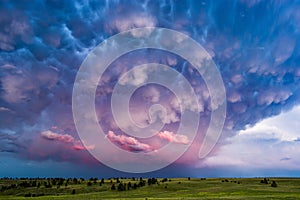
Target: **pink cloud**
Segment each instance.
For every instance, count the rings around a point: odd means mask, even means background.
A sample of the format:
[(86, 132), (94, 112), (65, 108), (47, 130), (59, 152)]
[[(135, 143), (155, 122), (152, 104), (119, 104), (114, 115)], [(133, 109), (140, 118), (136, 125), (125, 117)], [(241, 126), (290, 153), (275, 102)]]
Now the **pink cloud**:
[(74, 137), (68, 134), (59, 134), (54, 132), (50, 130), (46, 130), (48, 131), (43, 131), (41, 134), (42, 138), (48, 140), (55, 141), (59, 141), (65, 143), (69, 143), (72, 147), (72, 149), (77, 150), (89, 150), (94, 148), (94, 146), (83, 146), (80, 140), (75, 140)]
[(53, 132), (49, 130), (45, 131), (44, 130), (41, 134), (42, 137), (49, 140), (53, 140), (60, 141), (68, 143), (70, 143), (74, 142), (74, 137), (68, 134), (60, 134)]
[[(50, 159), (59, 161), (78, 162), (90, 163), (95, 163), (94, 159), (90, 157), (86, 150), (94, 149), (94, 146), (88, 146), (84, 145), (83, 141), (78, 140), (73, 136), (69, 134), (63, 134), (55, 132), (52, 128), (51, 130), (44, 131), (40, 133), (40, 137), (36, 138), (28, 147), (26, 152), (23, 152), (23, 156), (30, 159), (35, 160), (45, 160)], [(164, 141), (177, 143), (180, 144), (189, 144), (190, 142), (188, 138), (184, 135), (176, 134), (172, 132), (168, 131), (163, 131), (158, 133), (153, 139), (146, 143), (141, 141), (136, 138), (128, 136), (123, 134), (119, 135), (115, 134), (113, 131), (109, 131), (106, 137), (112, 142), (116, 145), (128, 151), (133, 152), (149, 152), (158, 150), (163, 145)]]
[(137, 152), (148, 152), (153, 150), (153, 149), (150, 145), (143, 143), (140, 142), (136, 139), (132, 137), (130, 137), (123, 135), (116, 135), (113, 131), (109, 131), (107, 135), (107, 139), (108, 138), (113, 142), (117, 144), (123, 148), (130, 151)]
[(85, 150), (85, 147), (81, 145), (75, 145), (74, 144), (73, 149), (78, 150)]
[(91, 150), (95, 148), (95, 146), (93, 145), (85, 145), (84, 147), (78, 139), (72, 147), (74, 150)]
[(85, 147), (80, 140), (77, 140), (72, 136), (68, 134), (63, 134), (57, 133), (49, 130), (41, 132), (39, 136), (29, 141), (20, 137), (18, 143), (22, 143), (24, 147), (22, 151), (20, 151), (20, 156), (25, 159), (41, 161), (42, 160), (52, 160), (61, 162), (82, 163), (89, 165), (93, 165), (99, 163), (96, 159), (91, 156), (86, 150), (94, 147), (91, 146)]
[(85, 150), (86, 148), (84, 146), (80, 145), (74, 145), (73, 148), (75, 150)]
[(169, 141), (167, 142), (172, 142), (180, 144), (189, 144), (190, 142), (187, 136), (178, 134), (173, 134), (175, 133), (167, 131), (163, 131), (161, 132), (160, 132), (156, 135), (160, 138)]
[(180, 144), (189, 144), (190, 142), (187, 136), (178, 134), (173, 134), (175, 133), (167, 131), (159, 132), (156, 136), (156, 138), (160, 139), (160, 144), (155, 144), (157, 145), (143, 143), (132, 137), (124, 135), (116, 135), (113, 131), (109, 131), (107, 135), (107, 138), (111, 140), (114, 143), (122, 147), (123, 149), (134, 152), (147, 152), (159, 149), (161, 146), (161, 141), (164, 140), (175, 143)]

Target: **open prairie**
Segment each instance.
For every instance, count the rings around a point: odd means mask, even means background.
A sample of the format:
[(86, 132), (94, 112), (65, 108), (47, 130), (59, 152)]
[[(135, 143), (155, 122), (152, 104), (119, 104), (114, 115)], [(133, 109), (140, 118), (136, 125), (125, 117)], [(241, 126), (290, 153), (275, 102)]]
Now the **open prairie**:
[(25, 179), (21, 180), (1, 179), (0, 183), (1, 187), (0, 199), (75, 199), (141, 199), (145, 200), (156, 199), (246, 199), (288, 199), (292, 200), (296, 199), (300, 199), (300, 179), (294, 178), (265, 178), (249, 178), (190, 178), (177, 178), (165, 179), (167, 178), (151, 179), (145, 178), (141, 180), (140, 178), (135, 179), (129, 178), (113, 178), (111, 179), (91, 179), (87, 180), (79, 179)]

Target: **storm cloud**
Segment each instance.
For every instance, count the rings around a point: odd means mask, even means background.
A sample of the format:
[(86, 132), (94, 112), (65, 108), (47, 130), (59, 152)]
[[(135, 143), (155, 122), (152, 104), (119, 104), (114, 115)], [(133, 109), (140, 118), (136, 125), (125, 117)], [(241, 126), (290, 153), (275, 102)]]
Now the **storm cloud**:
[[(267, 118), (278, 115), (293, 108), (300, 102), (300, 22), (300, 4), (295, 1), (179, 1), (85, 1), (80, 0), (68, 1), (49, 0), (32, 2), (3, 0), (0, 4), (0, 132), (1, 152), (11, 152), (14, 156), (27, 160), (48, 160), (92, 163), (96, 161), (86, 151), (77, 134), (72, 115), (72, 91), (76, 74), (81, 64), (91, 50), (109, 37), (122, 31), (140, 27), (162, 27), (176, 30), (186, 34), (203, 46), (209, 53), (219, 69), (225, 85), (227, 98), (227, 114), (223, 133), (216, 150), (239, 132)], [(133, 138), (129, 139), (117, 134), (120, 130), (113, 119), (109, 102), (113, 87), (123, 73), (129, 70), (135, 65), (153, 62), (169, 65), (187, 78), (195, 90), (200, 106), (200, 113), (204, 121), (209, 121), (211, 110), (210, 95), (200, 74), (193, 71), (193, 66), (177, 55), (157, 50), (146, 49), (128, 53), (112, 63), (100, 81), (95, 100), (99, 122), (111, 140), (133, 151), (151, 151), (149, 144), (140, 142)], [(157, 136), (170, 142), (189, 143), (188, 138), (175, 134), (180, 117), (178, 103), (171, 92), (160, 86), (151, 85), (137, 90), (131, 103), (132, 115), (139, 125), (147, 125), (151, 121), (148, 110), (151, 105), (159, 102), (167, 108), (168, 113), (164, 130)], [(200, 123), (199, 132), (194, 144), (200, 144), (208, 124)], [(192, 110), (194, 104), (185, 98), (184, 106)], [(210, 164), (217, 163), (212, 156)], [(138, 72), (139, 78), (143, 79), (142, 72)], [(170, 81), (174, 84), (180, 85), (176, 80)], [(283, 158), (282, 162), (288, 159)]]

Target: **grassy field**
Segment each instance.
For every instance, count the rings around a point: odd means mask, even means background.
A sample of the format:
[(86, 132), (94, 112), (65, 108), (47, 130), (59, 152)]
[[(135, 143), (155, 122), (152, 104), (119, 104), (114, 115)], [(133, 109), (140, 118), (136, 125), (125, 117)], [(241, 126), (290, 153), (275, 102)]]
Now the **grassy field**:
[[(240, 199), (244, 200), (249, 199), (257, 200), (262, 199), (282, 199), (289, 200), (300, 199), (300, 179), (282, 178), (268, 178), (268, 184), (261, 182), (262, 178), (236, 179), (232, 178), (222, 179), (217, 179), (211, 178), (207, 179), (185, 178), (174, 178), (166, 180), (157, 179), (157, 183), (148, 185), (148, 179), (143, 179), (144, 186), (139, 186), (139, 184), (143, 185), (139, 179), (134, 180), (130, 179), (118, 179), (104, 180), (101, 185), (101, 180), (79, 180), (74, 182), (73, 179), (65, 180), (60, 182), (47, 179), (29, 180), (18, 180), (0, 179), (0, 199), (56, 199), (58, 200), (69, 199), (141, 199), (145, 200), (156, 199)], [(273, 181), (277, 183), (277, 187), (270, 187)], [(115, 186), (115, 190), (111, 190), (113, 183)], [(24, 197), (26, 196), (35, 196), (33, 197)]]

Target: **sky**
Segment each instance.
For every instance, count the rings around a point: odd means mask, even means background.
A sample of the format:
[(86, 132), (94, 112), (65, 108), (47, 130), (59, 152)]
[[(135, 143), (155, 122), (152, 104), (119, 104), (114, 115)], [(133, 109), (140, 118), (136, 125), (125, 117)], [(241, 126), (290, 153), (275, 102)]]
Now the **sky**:
[[(300, 3), (296, 1), (227, 0), (221, 1), (176, 0), (152, 1), (147, 0), (111, 1), (82, 0), (66, 1), (51, 0), (43, 1), (18, 1), (0, 0), (0, 177), (10, 176), (15, 177), (60, 176), (71, 177), (160, 176), (177, 177), (182, 176), (203, 177), (300, 176), (300, 125), (298, 121), (300, 116)], [(97, 122), (104, 131), (103, 141), (108, 141), (119, 149), (132, 155), (145, 155), (151, 152), (162, 162), (169, 162), (169, 154), (158, 154), (159, 150), (171, 143), (180, 149), (186, 150), (176, 159), (160, 169), (145, 173), (128, 173), (107, 165), (94, 157), (93, 151), (100, 147), (85, 140), (75, 125), (72, 108), (72, 98), (76, 77), (84, 62), (97, 46), (111, 37), (121, 32), (143, 27), (156, 27), (170, 29), (185, 34), (203, 47), (213, 62), (224, 84), (226, 109), (224, 125), (218, 142), (206, 157), (199, 158), (198, 153), (207, 133), (215, 108), (207, 81), (194, 67), (191, 63), (175, 53), (157, 49), (144, 48), (125, 53), (113, 61), (96, 82), (95, 103)], [(156, 63), (167, 66), (189, 82), (196, 96), (181, 95), (180, 99), (171, 89), (156, 83), (144, 84), (151, 75), (164, 73), (164, 67), (151, 68), (147, 63)], [(113, 112), (111, 102), (116, 84), (138, 86), (129, 100), (130, 121), (125, 111), (117, 108), (117, 114)], [(184, 116), (181, 111), (193, 113), (200, 116), (199, 120), (189, 119), (190, 124), (196, 121), (198, 128), (193, 138), (191, 133), (177, 133)], [(156, 120), (163, 122), (164, 126), (148, 139), (141, 133), (134, 132), (133, 126), (139, 130), (152, 124)], [(113, 151), (105, 150), (98, 152), (110, 157), (114, 164), (122, 166), (131, 160)], [(174, 77), (168, 77), (161, 75), (166, 84), (185, 91), (184, 82)], [(86, 135), (97, 134), (97, 130), (90, 128)], [(147, 165), (147, 158), (138, 161), (139, 165)], [(83, 119), (89, 119), (91, 113), (83, 113)], [(165, 107), (163, 113), (153, 104)], [(136, 38), (142, 37), (140, 32), (134, 32)], [(134, 68), (140, 64), (145, 68)], [(179, 42), (183, 38), (175, 38)], [(163, 41), (172, 41), (167, 38)]]

